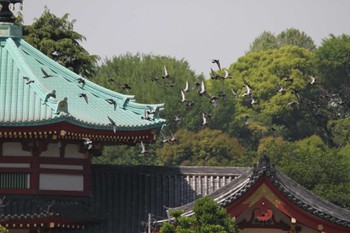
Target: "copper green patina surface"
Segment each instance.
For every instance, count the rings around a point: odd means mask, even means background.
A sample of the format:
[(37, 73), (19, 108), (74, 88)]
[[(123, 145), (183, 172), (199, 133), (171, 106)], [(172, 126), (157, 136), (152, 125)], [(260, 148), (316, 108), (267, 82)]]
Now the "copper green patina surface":
[[(163, 109), (164, 104), (144, 104), (136, 103), (133, 95), (127, 95), (115, 92), (98, 85), (78, 75), (49, 58), (20, 38), (20, 30), (16, 26), (3, 24), (0, 29), (0, 126), (29, 126), (44, 125), (59, 122), (68, 122), (72, 124), (87, 128), (106, 130), (111, 129), (110, 118), (115, 122), (118, 130), (143, 130), (161, 127), (166, 121), (158, 116), (158, 111)], [(150, 115), (150, 119), (144, 119), (144, 114), (147, 109), (154, 109), (156, 113)], [(109, 99), (116, 101), (117, 107), (107, 101)], [(85, 98), (81, 96), (87, 96), (87, 102)], [(84, 86), (81, 80), (85, 81)], [(49, 74), (46, 77), (44, 73)]]

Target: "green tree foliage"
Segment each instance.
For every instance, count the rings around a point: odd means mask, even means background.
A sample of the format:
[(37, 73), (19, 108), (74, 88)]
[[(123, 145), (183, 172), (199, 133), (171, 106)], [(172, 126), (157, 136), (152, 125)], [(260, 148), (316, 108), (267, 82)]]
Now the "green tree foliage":
[(293, 28), (289, 28), (282, 32), (276, 36), (270, 32), (264, 32), (260, 35), (251, 43), (250, 47), (249, 52), (255, 52), (273, 49), (277, 49), (281, 48), (285, 46), (297, 46), (308, 50), (313, 51), (317, 48), (312, 38), (305, 33), (297, 29)]
[(207, 197), (197, 199), (193, 209), (194, 214), (188, 217), (184, 216), (181, 216), (179, 211), (172, 212), (173, 216), (175, 219), (175, 223), (166, 222), (163, 224), (160, 230), (161, 233), (238, 233), (239, 231), (236, 227), (234, 222), (228, 214), (225, 209), (220, 207), (215, 201)]
[[(268, 135), (278, 135), (293, 140), (297, 140), (314, 134), (316, 130), (324, 130), (324, 123), (315, 124), (317, 118), (323, 119), (322, 116), (316, 115), (317, 111), (310, 107), (314, 101), (318, 99), (316, 94), (318, 87), (309, 85), (310, 80), (309, 76), (312, 71), (313, 65), (311, 59), (312, 53), (306, 49), (294, 46), (286, 46), (281, 49), (262, 51), (255, 53), (249, 53), (245, 56), (240, 58), (236, 63), (232, 64), (229, 70), (233, 74), (234, 78), (226, 80), (225, 86), (237, 93), (237, 97), (231, 102), (231, 106), (234, 110), (229, 118), (225, 119), (229, 122), (230, 127), (226, 129), (230, 135), (242, 139), (242, 143), (247, 147), (254, 150), (257, 148), (260, 139)], [(211, 91), (216, 92), (220, 87), (215, 85), (216, 80), (211, 80), (208, 82), (213, 82)], [(249, 84), (251, 93), (247, 95), (247, 87)], [(284, 92), (279, 91), (282, 87)], [(255, 103), (251, 104), (254, 99)]]
[(0, 233), (9, 233), (9, 230), (4, 227), (0, 225)]
[[(161, 117), (167, 120), (167, 126), (161, 131), (166, 137), (170, 137), (171, 133), (175, 134), (178, 128), (188, 129), (192, 131), (197, 131), (201, 129), (201, 109), (206, 109), (205, 105), (209, 105), (209, 101), (199, 97), (195, 91), (194, 87), (194, 83), (199, 83), (205, 79), (202, 75), (198, 76), (191, 70), (188, 63), (184, 60), (178, 60), (172, 57), (151, 55), (135, 54), (125, 54), (108, 59), (98, 68), (98, 75), (91, 79), (93, 81), (112, 90), (129, 95), (134, 95), (136, 102), (141, 103), (164, 103), (165, 107), (164, 111), (159, 112)], [(158, 165), (159, 163), (155, 154), (156, 149), (164, 145), (160, 142), (164, 139), (160, 136), (156, 144), (150, 146), (150, 152), (143, 160), (138, 153), (138, 148), (124, 147), (105, 148), (103, 156), (95, 160), (95, 162), (111, 162), (115, 163), (150, 164)], [(194, 102), (194, 106), (188, 106), (184, 103), (180, 102), (181, 98), (181, 90), (185, 88), (186, 82), (189, 84), (189, 92), (186, 92), (186, 98)], [(171, 77), (164, 77), (165, 72), (165, 68)], [(181, 118), (180, 122), (173, 121), (175, 117)], [(124, 89), (126, 83), (132, 88), (130, 89)]]
[(346, 117), (348, 118), (345, 118), (337, 120), (332, 120), (328, 122), (328, 127), (333, 137), (332, 136), (333, 141), (337, 147), (341, 147), (345, 146), (349, 143), (350, 139), (350, 117)]
[(280, 48), (281, 47), (291, 45), (297, 46), (313, 51), (317, 48), (316, 47), (312, 38), (305, 33), (300, 31), (297, 29), (293, 28), (289, 28), (282, 32), (277, 36), (277, 40)]
[(350, 36), (344, 34), (337, 37), (331, 34), (329, 38), (323, 40), (322, 44), (315, 52), (315, 60), (316, 68), (320, 81), (323, 85), (325, 94), (323, 95), (330, 105), (337, 108), (336, 116), (341, 118), (349, 116), (350, 98), (349, 94), (350, 88)]
[(260, 35), (251, 43), (249, 51), (251, 52), (255, 52), (273, 49), (277, 49), (279, 48), (277, 39), (275, 35), (270, 32), (265, 31)]
[(176, 134), (177, 141), (173, 143), (168, 143), (156, 151), (162, 164), (169, 165), (206, 165), (210, 166), (217, 165), (226, 166), (239, 164), (242, 156), (244, 154), (245, 150), (239, 143), (237, 139), (233, 138), (219, 130), (211, 130), (206, 128), (196, 133), (194, 133), (185, 129), (179, 129)]
[(51, 13), (46, 6), (44, 11), (40, 18), (36, 19), (32, 25), (24, 26), (23, 29), (23, 39), (52, 59), (56, 61), (62, 65), (83, 76), (88, 77), (95, 75), (96, 64), (99, 58), (95, 55), (90, 55), (79, 43), (87, 39), (84, 36), (76, 32), (73, 27), (76, 20), (69, 21), (69, 14), (64, 14), (64, 16), (60, 18)]
[(314, 136), (300, 140), (295, 143), (279, 140), (267, 140), (262, 148), (267, 151), (267, 153), (278, 168), (280, 170), (295, 181), (316, 194), (323, 197), (340, 206), (350, 208), (350, 201), (348, 194), (350, 191), (350, 175), (349, 156), (345, 155), (345, 153), (336, 149), (332, 149), (327, 146), (320, 137), (313, 135)]

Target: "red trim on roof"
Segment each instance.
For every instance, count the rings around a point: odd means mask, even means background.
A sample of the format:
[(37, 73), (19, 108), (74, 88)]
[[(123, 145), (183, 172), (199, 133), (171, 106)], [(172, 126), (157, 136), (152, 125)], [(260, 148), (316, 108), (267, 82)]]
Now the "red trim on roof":
[[(286, 198), (272, 183), (269, 178), (264, 175), (262, 175), (252, 188), (245, 193), (238, 199), (226, 207), (228, 213), (232, 216), (239, 216), (249, 208), (249, 204), (245, 202), (258, 192), (260, 187), (266, 185), (269, 189), (276, 197), (280, 199), (282, 203), (278, 203), (278, 199), (273, 203), (281, 212), (288, 216), (296, 219), (297, 223), (304, 225), (312, 229), (317, 230), (322, 227), (322, 231), (329, 233), (340, 233), (338, 232), (346, 233), (350, 233), (350, 229), (348, 228), (342, 227), (336, 224), (333, 224), (323, 219), (316, 217), (305, 211)], [(243, 223), (244, 226), (247, 223)], [(258, 202), (260, 199), (255, 201)]]

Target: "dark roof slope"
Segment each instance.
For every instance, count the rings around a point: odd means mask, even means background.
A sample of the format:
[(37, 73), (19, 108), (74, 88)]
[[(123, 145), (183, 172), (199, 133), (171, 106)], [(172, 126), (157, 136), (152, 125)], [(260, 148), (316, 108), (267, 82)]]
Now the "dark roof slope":
[[(331, 203), (324, 199), (317, 196), (316, 195), (300, 185), (284, 174), (275, 168), (273, 164), (270, 164), (269, 159), (264, 155), (260, 161), (259, 165), (244, 172), (241, 176), (222, 188), (208, 195), (210, 197), (222, 206), (225, 207), (232, 203), (246, 193), (250, 189), (251, 189), (261, 176), (265, 176), (269, 178), (274, 186), (289, 200), (296, 204), (300, 208), (314, 216), (339, 225), (350, 228), (350, 211), (349, 211)], [(191, 215), (194, 202), (173, 209), (183, 209), (186, 215)]]
[(225, 186), (248, 169), (246, 168), (218, 167), (169, 167), (147, 166), (126, 166), (104, 165), (92, 165), (92, 175), (93, 179), (92, 184), (93, 191), (92, 204), (100, 221), (97, 225), (86, 228), (84, 232), (103, 232), (138, 233), (143, 231), (143, 227), (140, 222), (146, 222), (150, 213), (154, 219), (163, 219), (167, 218), (166, 209), (169, 207), (176, 207), (193, 201), (199, 197), (205, 196)]

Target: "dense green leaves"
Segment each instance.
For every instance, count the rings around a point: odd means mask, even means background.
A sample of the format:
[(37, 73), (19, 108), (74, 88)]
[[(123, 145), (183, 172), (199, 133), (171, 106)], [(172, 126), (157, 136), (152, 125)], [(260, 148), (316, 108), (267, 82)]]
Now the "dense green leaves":
[(219, 165), (223, 166), (234, 165), (238, 165), (244, 152), (244, 148), (239, 143), (237, 139), (233, 138), (219, 130), (214, 130), (204, 129), (196, 133), (194, 133), (184, 129), (179, 129), (176, 134), (177, 141), (174, 143), (167, 143), (160, 149), (156, 151), (162, 164), (171, 165)]
[(36, 19), (32, 25), (28, 26), (24, 26), (23, 34), (23, 38), (29, 43), (48, 56), (64, 66), (81, 75), (88, 77), (95, 75), (96, 63), (99, 57), (89, 54), (80, 44), (80, 42), (84, 41), (85, 37), (73, 30), (73, 28), (75, 21), (69, 21), (69, 13), (60, 18), (54, 15), (46, 8), (40, 18)]
[[(230, 76), (224, 79), (225, 69), (214, 70), (221, 78), (205, 80), (204, 76), (194, 74), (185, 58), (180, 60), (167, 56), (147, 54), (124, 54), (107, 59), (95, 70), (96, 57), (88, 54), (78, 43), (86, 39), (73, 30), (74, 21), (70, 22), (67, 14), (60, 18), (52, 15), (47, 8), (41, 17), (30, 26), (25, 27), (25, 39), (46, 54), (76, 72), (91, 77), (92, 81), (118, 92), (135, 96), (136, 102), (147, 103), (165, 103), (165, 108), (159, 115), (167, 120), (167, 124), (161, 131), (155, 144), (149, 146), (150, 154), (140, 155), (138, 146), (129, 146), (105, 147), (103, 155), (93, 161), (99, 163), (165, 165), (191, 165), (250, 166), (260, 152), (265, 149), (277, 167), (303, 186), (341, 206), (349, 207), (350, 161), (349, 124), (350, 114), (350, 36), (346, 35), (335, 36), (330, 34), (317, 49), (312, 39), (303, 32), (293, 28), (287, 29), (276, 36), (269, 32), (264, 32), (253, 41), (247, 54), (241, 57), (226, 70)], [(187, 101), (181, 101), (181, 92), (185, 87), (189, 83), (188, 91), (184, 92), (187, 100), (193, 101), (194, 105), (186, 106)], [(198, 95), (196, 85), (203, 83), (206, 87), (206, 94)], [(193, 221), (185, 218), (181, 226), (191, 226)], [(178, 226), (176, 232), (191, 232), (187, 228)], [(214, 226), (209, 230), (220, 232), (220, 227)], [(170, 232), (175, 232), (175, 226), (169, 225)], [(208, 124), (202, 125), (204, 114)], [(165, 68), (170, 76), (165, 78)], [(127, 83), (132, 89), (124, 88)], [(176, 123), (175, 119), (182, 119)]]
[(276, 36), (270, 32), (264, 32), (254, 40), (250, 47), (249, 52), (255, 52), (268, 50), (281, 48), (285, 46), (297, 46), (308, 50), (313, 51), (317, 48), (316, 47), (312, 38), (305, 33), (298, 30), (294, 28), (289, 28), (282, 32)]
[(235, 225), (235, 223), (227, 213), (225, 209), (218, 206), (218, 204), (213, 200), (207, 197), (205, 197), (196, 200), (193, 210), (194, 214), (189, 217), (183, 216), (182, 217), (178, 211), (170, 213), (176, 218), (174, 223), (167, 222), (163, 224), (160, 230), (161, 233), (237, 233), (239, 232)]
[(0, 225), (0, 233), (9, 233), (8, 229), (7, 229), (4, 227)]

